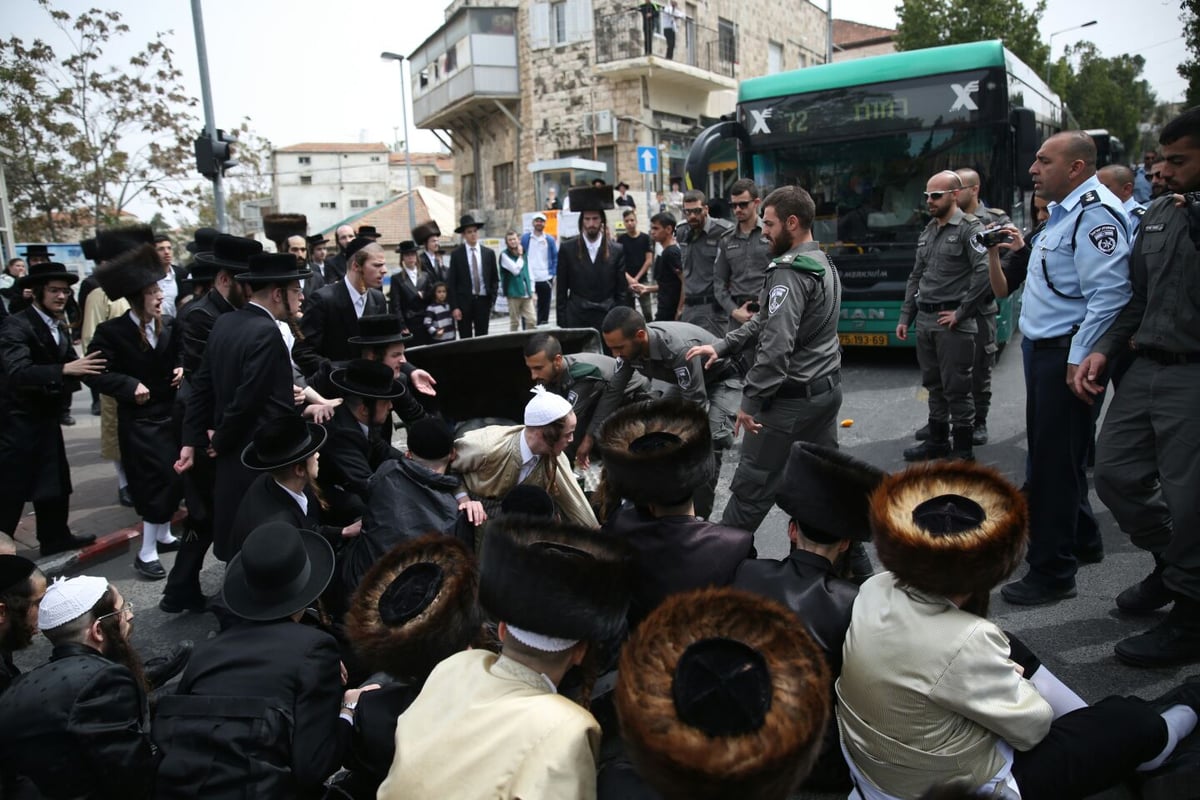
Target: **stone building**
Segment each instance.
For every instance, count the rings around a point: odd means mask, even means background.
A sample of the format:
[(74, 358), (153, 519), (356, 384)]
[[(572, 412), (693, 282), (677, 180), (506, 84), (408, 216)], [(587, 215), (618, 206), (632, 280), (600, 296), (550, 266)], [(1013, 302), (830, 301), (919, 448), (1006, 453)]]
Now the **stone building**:
[(833, 22), (833, 62), (839, 62), (897, 52), (895, 41), (896, 30), (836, 18)]
[(650, 188), (665, 190), (682, 175), (684, 158), (696, 134), (720, 115), (733, 111), (739, 80), (824, 62), (827, 25), (824, 10), (806, 0), (766, 0), (757, 4), (733, 0), (677, 0), (675, 52), (667, 59), (662, 13), (656, 21), (647, 52), (642, 19), (631, 0), (455, 0), (446, 9), (445, 22), (409, 56), (414, 116), (417, 127), (434, 130), (453, 150), (460, 213), (474, 212), (486, 218), (493, 230), (519, 223), (521, 213), (543, 208), (551, 186), (562, 196), (568, 177), (562, 172), (530, 173), (530, 165), (574, 159), (603, 164), (602, 175), (611, 185), (624, 179), (643, 212), (645, 192), (636, 157), (639, 145), (658, 148), (658, 169)]

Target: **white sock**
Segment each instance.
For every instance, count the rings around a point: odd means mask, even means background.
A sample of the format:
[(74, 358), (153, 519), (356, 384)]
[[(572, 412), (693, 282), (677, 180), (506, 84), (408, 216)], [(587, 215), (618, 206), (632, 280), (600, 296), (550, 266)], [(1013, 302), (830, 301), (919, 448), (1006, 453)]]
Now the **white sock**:
[(156, 544), (169, 544), (177, 541), (177, 537), (174, 536), (171, 531), (170, 523), (163, 523), (155, 526), (157, 529), (155, 535)]
[(1039, 693), (1050, 705), (1054, 712), (1054, 719), (1058, 719), (1066, 714), (1084, 707), (1088, 705), (1083, 699), (1054, 675), (1045, 665), (1041, 664), (1029, 680), (1037, 689)]
[(1175, 705), (1165, 711), (1161, 715), (1167, 727), (1168, 735), (1168, 741), (1164, 749), (1153, 759), (1138, 766), (1137, 771), (1147, 772), (1158, 768), (1168, 759), (1179, 742), (1190, 734), (1196, 728), (1198, 720), (1196, 712), (1190, 707), (1183, 705)]
[(150, 562), (158, 559), (157, 544), (157, 531), (161, 526), (153, 523), (143, 522), (143, 536), (139, 555), (139, 559), (144, 562)]
[(128, 485), (128, 480), (124, 469), (120, 461), (114, 462), (116, 470), (119, 489), (125, 489)]

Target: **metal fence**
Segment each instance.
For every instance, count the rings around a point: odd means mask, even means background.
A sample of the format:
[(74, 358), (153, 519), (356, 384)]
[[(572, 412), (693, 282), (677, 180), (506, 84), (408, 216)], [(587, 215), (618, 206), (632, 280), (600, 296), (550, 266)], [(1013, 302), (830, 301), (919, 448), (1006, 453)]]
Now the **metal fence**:
[[(643, 16), (636, 6), (615, 14), (594, 14), (594, 32), (597, 64), (642, 57), (651, 54), (662, 59), (667, 56), (667, 44), (661, 28), (661, 17), (655, 21), (650, 46), (650, 53), (647, 53)], [(736, 28), (731, 24), (718, 30), (700, 25), (691, 19), (678, 19), (676, 23), (676, 41), (671, 60), (728, 77), (734, 77), (737, 60), (738, 40)]]

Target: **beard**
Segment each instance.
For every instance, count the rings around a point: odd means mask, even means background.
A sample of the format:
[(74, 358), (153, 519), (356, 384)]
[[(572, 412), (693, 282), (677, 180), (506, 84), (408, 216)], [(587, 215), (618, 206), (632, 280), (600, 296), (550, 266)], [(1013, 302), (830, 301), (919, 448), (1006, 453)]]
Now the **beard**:
[(771, 251), (773, 256), (781, 256), (788, 252), (793, 246), (793, 239), (789, 231), (781, 227), (778, 234), (772, 239), (771, 246)]
[(26, 614), (11, 614), (9, 627), (0, 637), (0, 651), (10, 653), (25, 649), (31, 645), (37, 628), (27, 622)]
[(148, 689), (141, 659), (128, 639), (122, 633), (120, 629), (120, 614), (100, 621), (101, 630), (105, 633), (105, 642), (101, 652), (103, 656), (126, 667), (132, 674), (137, 685), (145, 691)]

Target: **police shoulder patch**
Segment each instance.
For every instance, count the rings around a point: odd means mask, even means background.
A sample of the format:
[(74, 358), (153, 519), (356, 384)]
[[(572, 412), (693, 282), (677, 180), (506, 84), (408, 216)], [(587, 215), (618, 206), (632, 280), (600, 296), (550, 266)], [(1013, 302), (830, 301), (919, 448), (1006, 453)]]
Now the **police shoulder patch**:
[(1146, 211), (1145, 207), (1134, 207), (1130, 212), (1136, 217), (1141, 218), (1145, 215)]
[(768, 297), (768, 315), (774, 315), (786, 298), (789, 292), (789, 287), (781, 285), (776, 285), (771, 288)]
[(566, 398), (570, 404), (571, 403), (574, 406), (578, 400), (578, 393), (574, 390), (569, 390)]
[(987, 252), (987, 248), (983, 243), (979, 236), (972, 236), (969, 241), (971, 248), (977, 252), (982, 254)]
[(681, 388), (685, 389), (689, 387), (692, 381), (690, 369), (688, 366), (682, 366), (676, 368), (674, 371), (677, 378), (677, 381)]
[(1111, 224), (1103, 224), (1095, 227), (1088, 233), (1088, 238), (1096, 249), (1104, 255), (1110, 255), (1115, 252), (1117, 245), (1117, 229), (1115, 225)]

